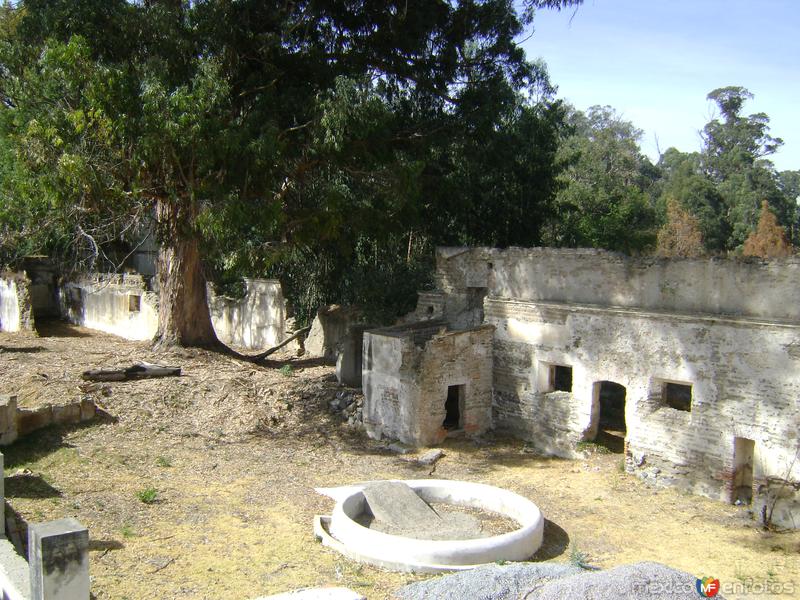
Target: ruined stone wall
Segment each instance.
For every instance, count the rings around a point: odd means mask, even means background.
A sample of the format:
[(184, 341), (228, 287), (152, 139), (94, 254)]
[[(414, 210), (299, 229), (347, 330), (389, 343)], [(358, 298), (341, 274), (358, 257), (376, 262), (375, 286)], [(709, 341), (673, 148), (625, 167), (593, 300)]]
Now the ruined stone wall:
[[(800, 444), (800, 290), (797, 260), (690, 260), (634, 259), (603, 251), (535, 249), (450, 249), (438, 250), (438, 302), (446, 319), (459, 323), (474, 317), (467, 299), (484, 295), (483, 320), (496, 327), (494, 346), (494, 426), (529, 441), (543, 452), (565, 456), (575, 455), (576, 442), (594, 439), (598, 427), (600, 382), (613, 381), (626, 387), (626, 469), (661, 484), (676, 486), (725, 501), (735, 500), (735, 437), (754, 441), (753, 474), (756, 512), (779, 496), (772, 521), (789, 527), (800, 527), (800, 459), (795, 460)], [(692, 385), (692, 404), (689, 412), (667, 406), (661, 394), (666, 381)], [(553, 364), (572, 367), (572, 391), (552, 391), (548, 375)]]
[(461, 421), (458, 428), (468, 435), (480, 434), (491, 426), (492, 344), (493, 328), (485, 326), (465, 331), (443, 331), (442, 324), (433, 321), (412, 326), (369, 331), (364, 334), (363, 386), (365, 397), (363, 416), (367, 432), (371, 437), (397, 439), (412, 445), (432, 445), (440, 442), (450, 433), (443, 426), (446, 413), (445, 406), (449, 386), (464, 386), (460, 407)]
[(33, 330), (34, 319), (30, 293), (30, 282), (24, 273), (8, 273), (0, 277), (0, 331), (12, 332), (27, 331)]
[(590, 249), (512, 248), (504, 250), (485, 248), (438, 248), (437, 253), (437, 288), (444, 296), (445, 316), (449, 321), (465, 318), (462, 313), (468, 309), (468, 297), (484, 293), (491, 297), (531, 301), (557, 302), (633, 308), (693, 314), (718, 314), (800, 322), (800, 258), (765, 260), (754, 258), (728, 259), (669, 259), (649, 257), (634, 258), (611, 252)]
[(59, 290), (59, 299), (62, 316), (74, 324), (106, 332), (131, 340), (148, 340), (153, 338), (157, 332), (158, 318), (157, 295), (147, 290), (145, 280), (139, 275), (98, 274), (91, 276), (87, 275), (77, 280), (62, 283)]
[(222, 296), (215, 296), (209, 288), (209, 306), (213, 325), (219, 339), (225, 343), (245, 348), (261, 350), (276, 345), (285, 339), (287, 311), (280, 282), (276, 280), (245, 279), (246, 295), (241, 299), (233, 299)]
[[(131, 340), (149, 340), (155, 336), (158, 326), (158, 295), (148, 289), (146, 279), (136, 274), (98, 274), (83, 276), (73, 281), (64, 282), (59, 289), (60, 314), (71, 323), (113, 334)], [(213, 325), (221, 341), (248, 349), (264, 349), (277, 344), (285, 338), (286, 305), (279, 282), (272, 280), (248, 280), (246, 297), (238, 300), (213, 295), (209, 290), (209, 307)]]

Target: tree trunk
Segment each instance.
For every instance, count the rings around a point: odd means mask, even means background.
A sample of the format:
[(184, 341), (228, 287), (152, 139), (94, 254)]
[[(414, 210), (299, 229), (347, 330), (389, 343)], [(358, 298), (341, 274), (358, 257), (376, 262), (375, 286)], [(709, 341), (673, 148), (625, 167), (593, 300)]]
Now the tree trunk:
[(191, 202), (182, 203), (174, 200), (158, 200), (156, 212), (161, 242), (158, 259), (159, 303), (159, 320), (158, 331), (154, 340), (156, 346), (174, 345), (187, 346), (216, 347), (221, 345), (213, 328), (208, 305), (206, 282), (202, 269), (198, 240), (194, 231), (195, 211)]

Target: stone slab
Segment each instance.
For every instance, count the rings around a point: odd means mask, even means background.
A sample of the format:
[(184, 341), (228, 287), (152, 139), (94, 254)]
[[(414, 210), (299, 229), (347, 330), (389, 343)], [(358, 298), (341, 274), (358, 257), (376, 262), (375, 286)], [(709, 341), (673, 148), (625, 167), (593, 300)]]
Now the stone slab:
[(431, 449), (420, 456), (417, 460), (418, 463), (422, 465), (432, 465), (444, 456), (444, 452), (440, 449)]
[(381, 521), (390, 527), (403, 530), (413, 530), (423, 527), (438, 527), (441, 520), (437, 513), (407, 485), (401, 482), (393, 481), (382, 481), (368, 484), (363, 492), (369, 507), (375, 519)]
[(88, 530), (72, 517), (39, 524), (30, 524), (29, 529), (29, 554), (31, 597), (36, 600), (90, 600), (89, 562), (88, 549), (89, 539)]
[(28, 600), (30, 587), (29, 568), (28, 563), (23, 557), (19, 555), (11, 542), (4, 538), (0, 537), (0, 589), (2, 589), (3, 598), (7, 598), (10, 600)]

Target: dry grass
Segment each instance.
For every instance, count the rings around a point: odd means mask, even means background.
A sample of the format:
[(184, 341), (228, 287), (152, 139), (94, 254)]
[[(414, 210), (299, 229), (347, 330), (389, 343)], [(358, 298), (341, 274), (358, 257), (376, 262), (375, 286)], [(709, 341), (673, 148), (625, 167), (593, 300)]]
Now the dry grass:
[[(354, 564), (316, 543), (311, 530), (312, 515), (329, 513), (331, 501), (314, 493), (313, 488), (381, 478), (427, 478), (430, 471), (353, 431), (326, 412), (327, 401), (339, 390), (329, 366), (294, 361), (292, 378), (280, 374), (281, 361), (260, 368), (201, 351), (187, 349), (155, 354), (146, 346), (75, 328), (61, 329), (72, 337), (29, 337), (0, 333), (0, 392), (19, 394), (23, 405), (71, 401), (81, 394), (79, 374), (86, 368), (125, 365), (141, 360), (184, 367), (181, 378), (109, 384), (109, 388), (89, 392), (111, 417), (79, 428), (43, 430), (5, 449), (8, 503), (17, 514), (33, 522), (72, 515), (90, 528), (92, 589), (97, 599), (186, 598), (250, 598), (310, 585), (346, 585), (373, 598), (388, 597), (394, 588), (417, 577)], [(586, 461), (565, 461), (532, 456), (517, 441), (497, 440), (482, 445), (455, 439), (444, 445), (446, 456), (437, 463), (434, 477), (477, 481), (508, 488), (535, 500), (547, 518), (545, 544), (536, 559), (566, 561), (573, 545), (603, 568), (640, 560), (657, 560), (699, 575), (713, 575), (728, 583), (750, 579), (800, 583), (800, 534), (763, 533), (742, 509), (670, 490), (655, 490), (618, 470), (620, 455), (595, 454)], [(139, 499), (149, 488), (157, 493), (151, 503)]]

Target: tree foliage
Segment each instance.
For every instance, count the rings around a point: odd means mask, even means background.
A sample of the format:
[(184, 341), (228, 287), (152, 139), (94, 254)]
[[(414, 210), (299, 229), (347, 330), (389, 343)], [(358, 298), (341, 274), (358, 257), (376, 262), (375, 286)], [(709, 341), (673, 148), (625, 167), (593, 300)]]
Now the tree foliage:
[[(293, 264), (314, 281), (315, 299), (339, 300), (360, 268), (376, 264), (375, 256), (397, 255), (395, 264), (378, 278), (400, 273), (434, 243), (532, 244), (538, 241), (541, 209), (554, 188), (554, 160), (563, 110), (547, 99), (552, 94), (543, 65), (527, 61), (516, 41), (526, 22), (507, 0), (422, 1), (411, 8), (404, 2), (265, 3), (258, 0), (224, 1), (25, 0), (16, 8), (4, 8), (0, 46), (3, 164), (12, 175), (2, 183), (9, 202), (1, 218), (8, 231), (17, 231), (32, 219), (49, 218), (24, 251), (36, 248), (71, 262), (115, 263), (110, 247), (129, 245), (149, 220), (162, 246), (159, 269), (163, 305), (174, 309), (159, 320), (176, 330), (192, 326), (178, 319), (183, 303), (202, 294), (203, 273), (225, 280), (243, 274), (285, 272)], [(163, 292), (192, 281), (194, 289)], [(2, 244), (9, 259), (15, 245)]]
[(760, 215), (756, 230), (751, 233), (745, 241), (743, 248), (743, 255), (767, 258), (777, 258), (789, 256), (793, 253), (792, 245), (788, 242), (784, 229), (779, 224), (767, 201), (763, 200)]
[(658, 232), (656, 253), (660, 256), (688, 258), (702, 256), (705, 252), (700, 226), (698, 220), (686, 210), (674, 199), (670, 199), (667, 203), (667, 221)]
[(611, 107), (593, 106), (585, 113), (572, 109), (567, 119), (572, 131), (559, 148), (557, 159), (565, 167), (559, 178), (560, 188), (556, 194), (546, 230), (547, 242), (554, 245), (576, 247), (597, 247), (628, 252), (639, 252), (651, 245), (655, 237), (655, 215), (646, 192), (652, 183), (653, 167), (639, 149), (638, 140), (642, 133), (630, 123), (620, 118)]

